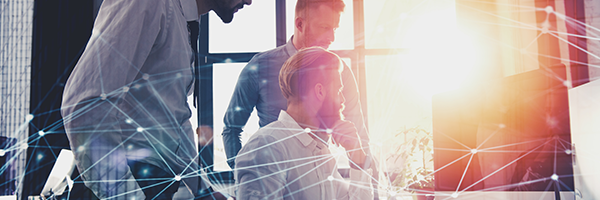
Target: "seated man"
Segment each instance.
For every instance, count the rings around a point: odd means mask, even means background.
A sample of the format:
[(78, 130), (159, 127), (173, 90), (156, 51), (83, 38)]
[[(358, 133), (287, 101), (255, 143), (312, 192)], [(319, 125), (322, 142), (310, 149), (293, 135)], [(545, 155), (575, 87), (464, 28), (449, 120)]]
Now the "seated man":
[[(251, 199), (374, 199), (370, 185), (370, 160), (363, 149), (355, 126), (352, 122), (343, 120), (344, 98), (342, 94), (341, 70), (343, 70), (340, 58), (335, 54), (320, 47), (311, 47), (300, 51), (287, 60), (280, 71), (279, 82), (283, 94), (287, 101), (287, 110), (280, 113), (277, 120), (260, 129), (249, 140), (239, 153), (234, 171), (237, 185), (237, 198), (242, 200)], [(334, 143), (338, 144), (345, 148), (350, 159), (350, 174), (351, 184), (347, 183), (338, 172), (335, 159), (328, 149), (328, 141), (331, 135)]]

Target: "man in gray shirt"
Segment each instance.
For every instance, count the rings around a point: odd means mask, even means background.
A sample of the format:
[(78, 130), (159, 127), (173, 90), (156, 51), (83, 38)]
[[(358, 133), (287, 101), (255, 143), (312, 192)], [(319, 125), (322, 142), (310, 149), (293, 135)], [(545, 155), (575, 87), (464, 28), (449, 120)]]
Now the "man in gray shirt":
[(195, 147), (193, 130), (189, 121), (191, 114), (187, 101), (187, 95), (191, 92), (194, 80), (194, 70), (191, 63), (193, 57), (189, 36), (187, 22), (198, 20), (199, 15), (214, 10), (227, 23), (231, 21), (234, 13), (245, 5), (251, 4), (252, 0), (105, 0), (101, 7), (86, 49), (75, 67), (66, 84), (63, 96), (62, 109), (66, 133), (75, 157), (77, 167), (86, 186), (92, 190), (96, 196), (102, 199), (171, 199), (182, 180), (193, 195), (198, 193), (198, 153)]
[[(278, 119), (280, 111), (287, 109), (287, 101), (282, 94), (277, 81), (280, 69), (284, 62), (300, 49), (315, 46), (326, 48), (334, 41), (334, 32), (338, 28), (341, 13), (344, 9), (345, 5), (342, 0), (298, 0), (296, 6), (294, 27), (295, 27), (294, 35), (286, 44), (269, 51), (262, 52), (254, 56), (241, 72), (224, 118), (223, 140), (229, 166), (233, 169), (235, 164), (235, 158), (241, 148), (240, 134), (254, 108), (258, 111), (259, 125), (262, 127)], [(347, 119), (355, 124), (358, 130), (362, 144), (368, 152), (368, 145), (369, 139), (363, 118), (356, 81), (352, 72), (348, 66), (344, 65), (342, 76), (343, 82), (345, 86), (343, 92), (346, 99), (344, 114)]]
[[(340, 72), (343, 68), (339, 57), (331, 52), (319, 47), (310, 47), (300, 51), (285, 62), (280, 72), (279, 83), (282, 92), (287, 102), (287, 111), (281, 111), (277, 120), (259, 129), (249, 140), (239, 153), (234, 172), (238, 188), (235, 196), (241, 200), (264, 199), (333, 199), (347, 200), (352, 199), (363, 200), (374, 199), (370, 185), (370, 161), (359, 140), (357, 130), (352, 122), (343, 120), (344, 98), (342, 91), (343, 85)], [(343, 179), (337, 169), (336, 155), (330, 153), (327, 142), (330, 138), (345, 149), (350, 161), (350, 183)]]

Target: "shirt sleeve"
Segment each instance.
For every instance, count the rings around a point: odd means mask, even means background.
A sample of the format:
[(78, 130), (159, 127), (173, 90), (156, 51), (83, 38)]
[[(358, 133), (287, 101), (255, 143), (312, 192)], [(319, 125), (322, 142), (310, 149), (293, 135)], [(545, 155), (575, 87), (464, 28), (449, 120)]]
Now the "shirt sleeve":
[[(63, 97), (68, 102), (75, 103), (72, 105), (63, 105), (68, 109), (62, 116), (66, 116), (74, 112), (77, 107), (73, 105), (90, 98), (105, 96), (112, 99), (118, 99), (123, 95), (122, 88), (129, 85), (136, 77), (149, 54), (164, 23), (166, 6), (165, 1), (158, 1), (130, 0), (126, 1), (112, 0), (105, 0), (99, 12), (89, 41), (85, 50), (71, 76)], [(96, 185), (91, 188), (96, 195), (101, 198), (107, 198), (112, 197), (113, 189), (98, 185), (94, 181), (101, 183), (112, 177), (117, 177), (121, 183), (131, 185), (128, 189), (132, 191), (131, 195), (143, 198), (144, 195), (135, 181), (129, 168), (125, 167), (126, 169), (110, 176), (101, 177), (89, 183)], [(106, 109), (104, 115), (108, 116), (118, 111), (114, 109)], [(110, 161), (114, 163), (126, 163), (123, 157), (119, 157), (119, 161)], [(94, 165), (102, 166), (107, 159), (102, 159)], [(114, 140), (117, 145), (121, 137), (106, 137)], [(116, 152), (124, 151), (122, 146), (118, 146)], [(118, 199), (125, 199), (130, 197), (119, 195)], [(92, 166), (81, 166), (86, 168)], [(85, 154), (89, 152), (80, 153)]]
[(343, 113), (346, 119), (354, 123), (358, 131), (358, 134), (360, 138), (363, 149), (367, 155), (366, 165), (362, 166), (364, 170), (365, 169), (370, 168), (374, 170), (372, 173), (375, 175), (375, 179), (378, 179), (378, 170), (377, 162), (374, 157), (371, 153), (369, 144), (370, 140), (368, 132), (366, 126), (364, 122), (364, 118), (361, 106), (360, 96), (357, 83), (354, 75), (351, 69), (344, 62), (344, 69), (342, 72), (342, 79), (344, 87), (342, 92), (345, 98), (345, 109)]
[(346, 119), (354, 123), (358, 131), (359, 136), (361, 140), (363, 147), (368, 147), (370, 139), (366, 128), (364, 122), (363, 114), (360, 101), (360, 97), (356, 80), (353, 73), (350, 68), (344, 62), (344, 69), (342, 72), (342, 79), (344, 86), (342, 92), (344, 96), (345, 100), (345, 108), (343, 112)]
[(285, 147), (275, 141), (272, 137), (264, 136), (260, 136), (250, 140), (240, 152), (239, 156), (236, 161), (235, 172), (234, 170), (237, 188), (237, 192), (236, 199), (244, 200), (265, 199), (281, 199), (285, 192), (287, 168), (285, 162), (282, 162), (285, 154)]
[(228, 107), (224, 116), (224, 129), (222, 134), (226, 153), (228, 159), (228, 163), (231, 168), (234, 168), (235, 164), (235, 158), (240, 150), (241, 148), (241, 135), (242, 129), (246, 124), (252, 112), (258, 101), (259, 92), (258, 83), (258, 58), (255, 57), (246, 65), (240, 74)]
[(350, 169), (350, 182), (348, 191), (348, 195), (350, 200), (359, 200), (374, 199), (373, 191), (371, 185), (372, 169), (360, 170)]
[(80, 101), (90, 97), (98, 97), (104, 94), (108, 97), (121, 96), (123, 87), (129, 85), (137, 76), (141, 76), (140, 71), (152, 49), (159, 35), (161, 29), (167, 22), (166, 6), (164, 1), (151, 1), (133, 0), (127, 1), (105, 0), (100, 10), (90, 40), (70, 79), (72, 88), (65, 90), (65, 97), (76, 101)]

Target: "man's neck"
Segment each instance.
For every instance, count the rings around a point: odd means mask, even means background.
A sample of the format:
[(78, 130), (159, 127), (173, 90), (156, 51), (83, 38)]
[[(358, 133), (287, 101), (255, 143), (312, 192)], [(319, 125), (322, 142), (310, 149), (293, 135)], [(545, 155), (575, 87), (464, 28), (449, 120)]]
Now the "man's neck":
[(289, 104), (287, 109), (286, 112), (303, 128), (309, 128), (314, 130), (319, 128), (320, 123), (316, 115), (309, 112), (300, 104)]
[(308, 128), (311, 129), (313, 134), (307, 133), (308, 134), (316, 140), (318, 140), (315, 136), (315, 135), (325, 142), (329, 139), (327, 134), (326, 133), (322, 131), (318, 131), (320, 126), (320, 121), (316, 116), (316, 114), (312, 114), (308, 112), (304, 109), (302, 105), (288, 105), (288, 107), (286, 111), (296, 122), (300, 127), (304, 129)]
[(292, 42), (293, 46), (297, 49), (295, 50), (299, 50), (303, 48), (303, 41), (301, 41), (301, 37), (297, 36), (296, 33), (295, 34), (292, 39)]

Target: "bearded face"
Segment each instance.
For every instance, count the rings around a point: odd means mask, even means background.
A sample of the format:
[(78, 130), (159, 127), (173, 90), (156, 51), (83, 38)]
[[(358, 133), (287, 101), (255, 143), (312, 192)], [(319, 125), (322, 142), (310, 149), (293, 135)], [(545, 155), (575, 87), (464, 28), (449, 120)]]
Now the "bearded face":
[(334, 11), (330, 6), (322, 5), (316, 8), (310, 8), (306, 15), (306, 22), (303, 33), (305, 38), (305, 46), (308, 47), (315, 46), (319, 46), (327, 49), (334, 40), (335, 38), (335, 31), (339, 26), (339, 24), (341, 13)]
[(318, 112), (318, 116), (321, 120), (323, 128), (332, 128), (335, 123), (339, 120), (342, 120), (344, 117), (342, 113), (345, 107), (344, 102), (345, 100), (341, 92), (341, 81), (333, 81), (338, 83), (333, 85), (338, 85), (331, 88), (322, 105)]
[(243, 8), (245, 4), (249, 4), (241, 0), (215, 0), (216, 7), (214, 9), (215, 13), (219, 16), (224, 23), (229, 23), (233, 20), (233, 16), (238, 10)]

